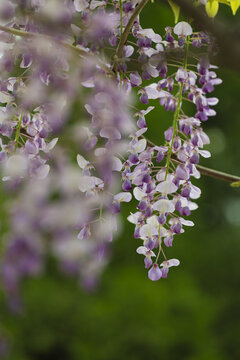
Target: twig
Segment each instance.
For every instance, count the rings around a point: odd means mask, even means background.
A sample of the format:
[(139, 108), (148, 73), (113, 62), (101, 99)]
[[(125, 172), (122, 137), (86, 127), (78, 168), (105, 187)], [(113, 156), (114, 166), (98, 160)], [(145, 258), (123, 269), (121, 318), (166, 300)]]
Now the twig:
[(17, 150), (18, 144), (20, 133), (22, 123), (23, 113), (21, 113), (20, 118), (17, 125), (15, 140), (15, 151)]
[[(16, 36), (30, 38), (41, 38), (46, 39), (52, 42), (55, 42), (61, 46), (78, 54), (82, 56), (82, 57), (86, 57), (91, 56), (96, 58), (96, 55), (89, 51), (89, 52), (79, 48), (69, 43), (59, 41), (50, 36), (44, 34), (28, 32), (21, 30), (16, 29), (7, 27), (0, 25), (0, 30), (11, 34)], [(105, 72), (112, 76), (114, 75), (110, 68), (105, 65), (101, 60), (102, 59), (98, 58), (99, 61), (99, 65), (103, 68)]]
[(199, 165), (196, 166), (196, 167), (201, 174), (204, 175), (217, 179), (228, 182), (232, 183), (233, 182), (238, 182), (240, 181), (240, 177), (226, 173), (216, 170), (212, 169)]
[(123, 56), (123, 49), (126, 42), (131, 29), (133, 25), (135, 20), (141, 11), (147, 3), (150, 0), (142, 0), (136, 7), (125, 28), (123, 33), (122, 34), (120, 41), (117, 48), (116, 54), (117, 58), (122, 58)]
[(23, 37), (27, 37), (32, 38), (30, 37), (40, 38), (44, 38), (49, 40), (50, 41), (54, 41), (58, 43), (65, 48), (73, 50), (79, 54), (84, 56), (89, 55), (89, 53), (77, 47), (65, 42), (60, 42), (50, 36), (43, 34), (39, 33), (27, 32), (22, 30), (14, 29), (16, 28), (11, 28), (0, 25), (0, 30), (11, 34), (16, 36)]

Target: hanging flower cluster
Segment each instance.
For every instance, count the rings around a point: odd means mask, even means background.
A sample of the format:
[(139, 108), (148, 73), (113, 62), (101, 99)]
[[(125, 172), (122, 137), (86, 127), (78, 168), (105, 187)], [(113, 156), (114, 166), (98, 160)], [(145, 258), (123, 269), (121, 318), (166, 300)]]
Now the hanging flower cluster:
[[(143, 245), (137, 248), (137, 252), (145, 256), (144, 262), (146, 269), (150, 268), (147, 276), (154, 281), (167, 276), (169, 267), (179, 265), (179, 261), (175, 259), (167, 260), (163, 247), (172, 247), (174, 235), (184, 232), (183, 226), (194, 226), (193, 222), (185, 219), (198, 205), (192, 201), (200, 197), (201, 192), (199, 188), (192, 184), (191, 178), (199, 178), (200, 174), (196, 167), (199, 162), (200, 156), (209, 157), (211, 153), (202, 149), (205, 144), (209, 144), (209, 139), (201, 127), (201, 123), (217, 113), (210, 107), (217, 104), (218, 99), (208, 96), (221, 81), (213, 70), (214, 66), (210, 65), (206, 53), (200, 57), (199, 62), (194, 66), (195, 70), (188, 69), (187, 61), (189, 57), (190, 47), (200, 47), (210, 41), (205, 34), (192, 34), (192, 27), (187, 22), (180, 22), (173, 28), (167, 28), (164, 42), (149, 30), (140, 30), (140, 34), (148, 35), (147, 40), (141, 38), (141, 44), (146, 44), (157, 39), (157, 51), (147, 46), (140, 47), (141, 57), (145, 55), (145, 63), (142, 67), (142, 76), (148, 79), (161, 77), (158, 83), (153, 82), (145, 87), (139, 88), (140, 101), (147, 104), (150, 99), (156, 100), (168, 111), (174, 112), (173, 126), (169, 127), (164, 133), (166, 142), (161, 146), (155, 146), (142, 138), (147, 129), (145, 116), (153, 107), (148, 108), (146, 112), (141, 111), (137, 113), (139, 130), (135, 133), (130, 144), (128, 160), (124, 163), (123, 180), (123, 189), (127, 191), (133, 188), (133, 194), (138, 203), (138, 211), (127, 218), (135, 227), (134, 236), (143, 240)], [(167, 54), (175, 50), (182, 50), (177, 71), (168, 75)], [(192, 102), (196, 109), (192, 116), (185, 114), (183, 107), (185, 101)], [(160, 270), (158, 261), (161, 254), (163, 257)], [(162, 51), (159, 53), (160, 46)]]
[[(117, 230), (117, 216), (122, 202), (130, 202), (133, 196), (138, 202), (136, 213), (131, 214), (127, 219), (135, 225), (134, 237), (143, 241), (136, 251), (143, 255), (149, 278), (154, 281), (166, 278), (170, 267), (179, 265), (179, 260), (167, 258), (164, 247), (172, 247), (174, 235), (184, 232), (183, 226), (194, 226), (193, 222), (186, 219), (198, 205), (193, 201), (200, 196), (201, 190), (191, 183), (191, 179), (201, 177), (197, 167), (200, 156), (209, 157), (210, 153), (202, 148), (210, 141), (200, 125), (216, 112), (211, 108), (219, 102), (217, 98), (208, 96), (220, 82), (208, 58), (208, 49), (212, 41), (209, 35), (202, 32), (195, 33), (187, 22), (179, 22), (174, 28), (166, 27), (164, 37), (150, 29), (143, 29), (140, 24), (139, 15), (147, 0), (138, 3), (134, 0), (121, 1), (55, 0), (42, 0), (16, 1), (4, 0), (1, 6), (0, 47), (0, 156), (2, 179), (14, 199), (10, 205), (11, 223), (11, 232), (5, 235), (4, 251), (1, 270), (4, 287), (15, 309), (19, 303), (19, 283), (22, 278), (39, 274), (43, 268), (45, 254), (50, 251), (59, 260), (62, 269), (77, 276), (85, 287), (93, 286), (107, 261), (109, 244)], [(145, 138), (147, 127), (146, 117), (155, 106), (148, 106), (149, 100), (173, 113), (173, 123), (165, 132), (165, 143), (155, 145)], [(190, 102), (195, 109), (191, 115), (184, 114), (184, 101)], [(132, 111), (136, 93), (143, 109)], [(130, 30), (134, 43), (127, 40)]]

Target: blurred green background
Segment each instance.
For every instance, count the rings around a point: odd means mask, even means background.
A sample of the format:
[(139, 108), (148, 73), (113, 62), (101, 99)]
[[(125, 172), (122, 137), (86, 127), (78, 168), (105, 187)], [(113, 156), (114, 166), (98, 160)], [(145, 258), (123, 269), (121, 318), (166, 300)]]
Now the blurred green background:
[[(202, 189), (202, 197), (198, 200), (199, 208), (190, 217), (195, 223), (195, 228), (187, 228), (184, 234), (176, 237), (173, 248), (166, 249), (167, 256), (180, 259), (181, 266), (170, 271), (168, 279), (163, 279), (155, 283), (148, 280), (142, 257), (136, 254), (136, 248), (141, 242), (133, 238), (133, 226), (126, 222), (121, 237), (113, 243), (111, 261), (104, 274), (98, 290), (90, 294), (82, 291), (75, 280), (59, 274), (55, 265), (50, 261), (46, 274), (38, 279), (24, 281), (23, 294), (25, 305), (25, 312), (17, 317), (8, 312), (2, 294), (0, 298), (0, 332), (9, 339), (11, 350), (8, 360), (139, 360), (152, 359), (185, 360), (219, 360), (240, 359), (240, 348), (239, 344), (240, 332), (239, 314), (240, 294), (238, 287), (240, 283), (240, 190), (232, 188), (226, 183), (202, 176), (195, 184)], [(240, 110), (239, 105), (240, 95), (240, 75), (225, 69), (219, 69), (218, 73), (224, 84), (217, 87), (214, 95), (221, 99), (216, 108), (217, 116), (203, 125), (212, 142), (208, 149), (212, 152), (212, 157), (201, 162), (203, 165), (238, 175), (240, 159)], [(161, 34), (166, 25), (173, 25), (173, 17), (168, 8), (157, 4), (149, 4), (141, 17), (142, 27), (152, 27)], [(149, 116), (148, 123), (151, 129), (147, 136), (160, 144), (163, 131), (170, 125), (172, 116), (158, 107)], [(230, 22), (233, 28), (240, 22), (240, 12), (233, 19), (229, 8), (222, 8), (218, 18)], [(125, 216), (135, 209), (125, 205)]]

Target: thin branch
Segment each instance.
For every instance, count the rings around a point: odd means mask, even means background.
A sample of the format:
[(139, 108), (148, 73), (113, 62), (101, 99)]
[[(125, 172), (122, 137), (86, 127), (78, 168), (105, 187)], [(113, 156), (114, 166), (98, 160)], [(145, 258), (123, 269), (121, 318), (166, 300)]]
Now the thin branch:
[[(16, 29), (7, 27), (0, 25), (0, 29), (4, 32), (6, 32), (16, 36), (30, 38), (42, 38), (56, 43), (65, 48), (74, 52), (83, 57), (85, 57), (92, 56), (96, 58), (96, 54), (92, 53), (93, 52), (88, 52), (69, 43), (65, 42), (61, 42), (57, 40), (50, 36), (44, 34), (28, 32), (21, 30)], [(113, 76), (114, 75), (110, 68), (103, 63), (100, 58), (98, 58), (99, 62), (99, 64), (103, 69), (108, 74)]]
[(0, 30), (3, 30), (1, 31), (6, 32), (16, 36), (22, 37), (26, 37), (33, 38), (31, 37), (38, 38), (44, 38), (49, 40), (50, 41), (54, 41), (58, 43), (62, 46), (68, 49), (74, 50), (76, 52), (80, 55), (85, 55), (83, 56), (89, 55), (89, 53), (77, 47), (65, 42), (60, 42), (53, 38), (47, 35), (38, 33), (28, 32), (22, 30), (14, 29), (16, 28), (11, 28), (0, 25)]
[(21, 113), (20, 118), (17, 125), (15, 140), (15, 152), (18, 146), (18, 144), (20, 133), (22, 123), (23, 113)]
[(196, 166), (196, 167), (201, 174), (204, 175), (217, 179), (228, 182), (232, 183), (233, 182), (238, 182), (240, 181), (240, 177), (226, 173), (212, 169), (199, 165)]
[(141, 11), (147, 3), (150, 0), (142, 0), (136, 7), (126, 26), (122, 35), (116, 52), (117, 58), (122, 58), (123, 56), (123, 49), (135, 20)]
[[(173, 133), (171, 143), (169, 146), (167, 157), (166, 166), (165, 181), (167, 178), (172, 153), (174, 141), (176, 133), (178, 126), (178, 121), (181, 108), (183, 92), (183, 81), (179, 87), (178, 101), (176, 109), (174, 114), (173, 125)], [(188, 37), (186, 40), (185, 50), (184, 63), (183, 67), (184, 69), (185, 71), (187, 67), (188, 43)]]

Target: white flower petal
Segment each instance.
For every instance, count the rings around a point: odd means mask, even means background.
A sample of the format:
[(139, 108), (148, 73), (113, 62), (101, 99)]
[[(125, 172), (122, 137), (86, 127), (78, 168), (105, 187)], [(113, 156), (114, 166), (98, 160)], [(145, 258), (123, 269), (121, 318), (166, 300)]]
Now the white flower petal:
[(46, 165), (41, 165), (41, 166), (37, 168), (36, 173), (37, 174), (35, 174), (38, 179), (41, 180), (47, 177), (48, 173), (49, 173), (50, 167), (49, 165), (45, 164)]
[(173, 212), (175, 209), (175, 207), (171, 200), (164, 199), (160, 199), (160, 200), (153, 204), (153, 210), (157, 210), (161, 213), (165, 214), (166, 213)]
[(130, 202), (132, 198), (132, 194), (129, 192), (121, 192), (119, 193), (114, 196), (114, 200), (118, 201), (119, 202)]
[(201, 189), (192, 184), (191, 183), (190, 198), (194, 199), (198, 199), (200, 197), (201, 193)]
[(93, 190), (96, 186), (101, 189), (104, 187), (104, 182), (99, 178), (92, 176), (82, 176), (80, 180), (79, 186), (79, 190), (82, 192), (90, 191)]
[(157, 228), (155, 227), (150, 224), (147, 224), (143, 225), (140, 229), (140, 237), (144, 239), (148, 238), (152, 238), (154, 235), (158, 235), (158, 226)]
[(82, 155), (78, 154), (77, 156), (77, 160), (78, 164), (81, 169), (84, 169), (89, 163)]
[(219, 99), (215, 97), (211, 97), (213, 98), (207, 98), (207, 101), (208, 105), (214, 106), (215, 105), (219, 102)]
[(100, 6), (104, 6), (106, 5), (105, 1), (101, 1), (91, 0), (90, 9), (93, 10), (98, 7)]
[(128, 216), (127, 219), (130, 223), (137, 224), (138, 222), (138, 220), (141, 215), (141, 214), (140, 212), (137, 212), (133, 214), (132, 212), (131, 215)]
[(205, 158), (207, 158), (211, 157), (211, 153), (209, 151), (205, 150), (198, 150), (199, 154)]
[(88, 1), (86, 0), (74, 0), (74, 5), (77, 12), (80, 12), (85, 10), (89, 5)]
[(170, 194), (176, 192), (178, 188), (175, 184), (170, 181), (165, 181), (161, 182), (161, 183), (157, 185), (156, 190), (158, 192), (160, 192), (165, 195)]
[(140, 254), (146, 255), (148, 249), (144, 246), (141, 246), (137, 248), (136, 251), (139, 255)]
[(6, 92), (2, 91), (0, 91), (0, 102), (3, 103), (8, 103), (14, 100), (14, 96), (13, 96), (10, 94)]
[(157, 218), (157, 217), (158, 216), (154, 215), (148, 218), (147, 219), (147, 223), (155, 227), (158, 227), (159, 225)]
[(159, 91), (157, 89), (157, 85), (156, 83), (152, 83), (152, 84), (145, 87), (145, 90), (147, 94), (149, 99), (158, 99), (159, 97)]
[(107, 152), (106, 148), (96, 148), (94, 152), (95, 156), (102, 156), (103, 155)]
[(23, 176), (27, 170), (27, 158), (21, 155), (17, 154), (10, 156), (7, 160), (4, 167), (4, 173), (7, 175), (5, 176), (14, 177)]
[(174, 30), (173, 30), (176, 35), (181, 36), (188, 36), (192, 34), (192, 27), (186, 22), (182, 21), (175, 25)]
[(54, 148), (58, 141), (58, 138), (54, 138), (54, 139), (49, 142), (50, 143), (45, 143), (45, 145), (42, 150), (46, 153), (47, 153)]
[(112, 169), (114, 171), (121, 171), (123, 165), (122, 164), (121, 160), (118, 158), (114, 156), (113, 158), (113, 162)]
[(133, 194), (135, 198), (139, 201), (143, 199), (142, 198), (146, 196), (146, 195), (140, 188), (136, 187), (135, 187), (133, 191)]
[(185, 219), (180, 217), (179, 219), (183, 225), (188, 226), (194, 226), (194, 222), (190, 221), (191, 220), (187, 220)]
[(138, 153), (140, 153), (145, 150), (147, 143), (148, 142), (144, 139), (142, 139), (138, 141), (132, 146), (134, 150)]
[(160, 266), (166, 267), (179, 266), (180, 262), (178, 259), (172, 259), (162, 262)]
[(137, 32), (138, 35), (142, 35), (142, 36), (150, 38), (153, 42), (157, 43), (161, 42), (162, 39), (160, 35), (155, 33), (151, 28), (149, 29), (142, 29)]
[(124, 48), (124, 55), (126, 58), (131, 56), (132, 55), (134, 51), (134, 47), (130, 45), (125, 45)]

